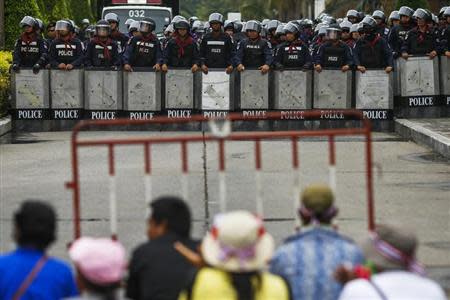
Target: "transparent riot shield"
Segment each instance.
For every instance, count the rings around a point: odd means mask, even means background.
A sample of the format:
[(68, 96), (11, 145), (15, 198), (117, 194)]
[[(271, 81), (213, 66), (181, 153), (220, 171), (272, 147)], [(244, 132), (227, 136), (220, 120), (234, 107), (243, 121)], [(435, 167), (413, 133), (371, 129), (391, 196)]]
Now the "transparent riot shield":
[(274, 71), (274, 109), (283, 110), (289, 110), (312, 109), (312, 71), (292, 70), (285, 70), (283, 71)]
[(80, 69), (74, 69), (70, 71), (60, 70), (54, 70), (50, 71), (51, 85), (51, 97), (52, 119), (78, 119), (82, 118), (82, 111), (84, 107), (84, 91), (83, 86), (84, 70)]
[(156, 112), (161, 111), (161, 73), (155, 71), (151, 68), (133, 68), (133, 72), (124, 72), (124, 109), (126, 116), (132, 119), (144, 119), (153, 118)]
[(342, 72), (340, 69), (336, 70), (326, 69), (319, 73), (314, 71), (314, 101), (313, 106), (314, 108), (329, 109), (340, 109), (351, 108), (352, 80), (352, 71)]

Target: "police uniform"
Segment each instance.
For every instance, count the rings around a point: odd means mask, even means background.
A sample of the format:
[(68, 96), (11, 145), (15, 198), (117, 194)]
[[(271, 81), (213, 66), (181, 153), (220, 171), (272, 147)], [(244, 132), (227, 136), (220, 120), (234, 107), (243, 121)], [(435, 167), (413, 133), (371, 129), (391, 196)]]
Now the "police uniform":
[(119, 53), (123, 53), (125, 51), (129, 38), (124, 34), (117, 30), (111, 33), (111, 39), (115, 41), (117, 44), (118, 45)]
[(388, 42), (391, 48), (394, 53), (394, 57), (398, 57), (400, 54), (403, 43), (408, 33), (411, 29), (411, 27), (408, 23), (408, 25), (399, 24), (399, 25), (394, 26), (391, 30), (388, 37)]
[(188, 36), (187, 38), (190, 42), (183, 46), (178, 42), (176, 37), (169, 40), (165, 49), (163, 53), (163, 63), (170, 67), (181, 68), (191, 68), (195, 64), (200, 65), (199, 53), (196, 42), (194, 41), (192, 37)]
[(128, 64), (134, 67), (152, 67), (156, 64), (161, 62), (162, 58), (162, 54), (161, 47), (159, 40), (152, 34), (151, 38), (146, 38), (139, 36), (133, 37), (130, 41), (123, 56), (123, 64)]
[(274, 61), (274, 65), (276, 69), (297, 69), (302, 68), (307, 69), (311, 68), (312, 64), (312, 59), (307, 45), (301, 41), (298, 40), (293, 42), (285, 42), (280, 44), (276, 51)]
[(377, 32), (380, 36), (386, 40), (388, 40), (389, 35), (390, 31), (390, 29), (383, 24), (384, 25), (378, 26), (377, 31)]
[(70, 64), (76, 67), (83, 65), (83, 49), (84, 47), (81, 41), (77, 39), (73, 39), (68, 41), (65, 41), (61, 39), (55, 39), (51, 45), (49, 51), (49, 62), (51, 67), (56, 68), (60, 63), (66, 64)]
[(111, 67), (116, 66), (116, 67), (121, 65), (121, 60), (117, 43), (109, 38), (104, 42), (101, 41), (97, 38), (93, 38), (88, 44), (86, 49), (85, 60), (85, 65), (88, 67)]
[(369, 35), (366, 35), (357, 41), (355, 46), (353, 50), (353, 54), (354, 62), (356, 66), (362, 66), (368, 69), (376, 69), (389, 67), (393, 67), (393, 56), (391, 51), (385, 39), (378, 34), (371, 38)]
[(428, 29), (424, 32), (420, 32), (417, 27), (409, 31), (401, 48), (401, 53), (405, 52), (409, 54), (416, 55), (426, 55), (433, 51), (438, 51), (438, 46), (437, 42), (436, 37), (432, 31)]
[(13, 65), (16, 65), (20, 67), (32, 67), (36, 64), (38, 64), (42, 67), (45, 66), (47, 59), (47, 55), (48, 49), (47, 49), (45, 41), (39, 37), (35, 34), (29, 39), (26, 34), (22, 34), (21, 38), (16, 41), (13, 54)]
[(261, 38), (259, 38), (253, 41), (247, 38), (239, 43), (237, 47), (236, 63), (237, 65), (241, 64), (248, 68), (258, 68), (264, 65), (271, 65), (273, 61), (272, 51), (271, 46), (269, 42)]
[(216, 38), (213, 33), (209, 33), (204, 36), (201, 43), (200, 48), (200, 52), (201, 64), (205, 65), (209, 68), (226, 68), (233, 65), (234, 54), (234, 48), (232, 40), (230, 36), (226, 33), (220, 32)]
[(332, 69), (339, 68), (339, 69), (346, 65), (353, 66), (353, 61), (352, 52), (349, 46), (342, 41), (338, 41), (336, 46), (330, 42), (326, 42), (321, 46), (320, 46), (314, 59), (316, 65), (320, 65), (324, 68), (330, 68)]

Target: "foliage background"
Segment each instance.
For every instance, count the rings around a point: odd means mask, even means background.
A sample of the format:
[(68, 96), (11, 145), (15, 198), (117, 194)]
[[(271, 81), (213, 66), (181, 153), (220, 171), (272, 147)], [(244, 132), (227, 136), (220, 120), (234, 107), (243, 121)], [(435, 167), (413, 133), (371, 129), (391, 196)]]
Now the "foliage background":
[(10, 77), (9, 68), (12, 61), (12, 57), (11, 52), (5, 51), (0, 51), (0, 117), (7, 114), (7, 106), (9, 93)]

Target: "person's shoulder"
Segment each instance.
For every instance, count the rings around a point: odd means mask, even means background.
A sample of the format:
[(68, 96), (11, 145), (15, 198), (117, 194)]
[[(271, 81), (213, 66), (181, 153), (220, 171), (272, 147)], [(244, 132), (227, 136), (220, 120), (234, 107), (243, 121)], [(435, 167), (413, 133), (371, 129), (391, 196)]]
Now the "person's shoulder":
[(47, 262), (51, 267), (62, 271), (66, 271), (71, 273), (71, 269), (69, 264), (61, 259), (54, 257), (49, 257)]
[(358, 300), (375, 299), (380, 298), (373, 288), (368, 280), (364, 279), (357, 279), (351, 281), (345, 285), (340, 295), (339, 300)]

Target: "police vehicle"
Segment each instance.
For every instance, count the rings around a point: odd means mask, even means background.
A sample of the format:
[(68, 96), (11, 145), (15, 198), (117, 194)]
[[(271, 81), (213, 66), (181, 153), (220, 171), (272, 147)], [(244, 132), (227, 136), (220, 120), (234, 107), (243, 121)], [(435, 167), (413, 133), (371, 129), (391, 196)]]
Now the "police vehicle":
[(151, 17), (156, 23), (156, 27), (155, 32), (159, 37), (163, 35), (164, 26), (170, 23), (173, 14), (178, 14), (179, 10), (179, 0), (112, 0), (112, 6), (104, 7), (102, 11), (102, 18), (109, 13), (115, 13), (119, 16), (120, 22), (119, 30), (122, 32), (127, 32), (125, 21), (128, 19), (132, 19), (138, 21), (145, 17)]

